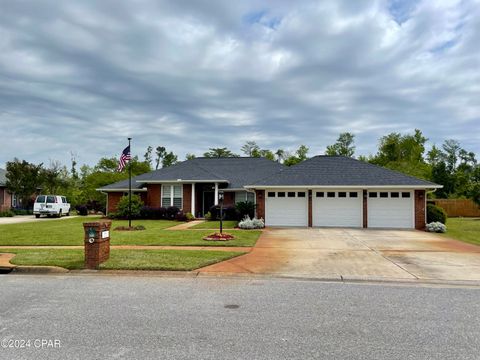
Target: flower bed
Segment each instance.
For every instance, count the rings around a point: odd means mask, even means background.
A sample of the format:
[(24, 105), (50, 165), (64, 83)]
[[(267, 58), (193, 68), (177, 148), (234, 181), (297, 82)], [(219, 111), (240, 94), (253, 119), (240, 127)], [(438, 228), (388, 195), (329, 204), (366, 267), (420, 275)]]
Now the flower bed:
[(217, 233), (213, 233), (215, 234), (211, 234), (203, 238), (203, 240), (210, 241), (224, 241), (233, 240), (234, 238), (234, 236), (230, 234), (226, 233), (221, 233), (223, 234)]

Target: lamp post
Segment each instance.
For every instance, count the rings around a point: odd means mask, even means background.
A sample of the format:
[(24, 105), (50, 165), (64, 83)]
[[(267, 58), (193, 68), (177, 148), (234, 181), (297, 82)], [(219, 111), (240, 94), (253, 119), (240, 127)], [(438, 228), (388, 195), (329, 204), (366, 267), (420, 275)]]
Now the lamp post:
[(223, 232), (223, 207), (224, 195), (224, 191), (222, 190), (221, 189), (218, 193), (218, 199), (220, 207), (220, 234), (224, 233)]

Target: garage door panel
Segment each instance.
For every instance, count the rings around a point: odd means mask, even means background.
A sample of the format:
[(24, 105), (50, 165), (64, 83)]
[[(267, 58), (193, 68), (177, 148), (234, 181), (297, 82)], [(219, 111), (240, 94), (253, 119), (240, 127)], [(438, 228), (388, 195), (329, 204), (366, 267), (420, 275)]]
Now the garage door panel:
[(271, 197), (267, 196), (265, 207), (265, 221), (267, 226), (308, 226), (308, 205), (306, 197)]
[(410, 193), (410, 197), (399, 197), (391, 198), (391, 193), (390, 191), (388, 197), (383, 198), (377, 197), (368, 197), (368, 228), (414, 228), (414, 205), (413, 194)]
[(312, 206), (313, 226), (338, 227), (362, 227), (363, 223), (363, 208), (362, 199), (359, 193), (357, 193), (357, 197), (338, 197), (338, 192), (336, 192), (334, 197), (320, 197), (314, 196)]

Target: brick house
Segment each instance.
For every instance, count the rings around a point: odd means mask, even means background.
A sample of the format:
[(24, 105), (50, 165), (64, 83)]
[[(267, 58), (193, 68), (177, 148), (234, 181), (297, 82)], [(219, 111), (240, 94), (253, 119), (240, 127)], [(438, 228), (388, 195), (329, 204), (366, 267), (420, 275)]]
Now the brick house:
[[(424, 229), (426, 220), (426, 192), (442, 186), (351, 158), (338, 156), (316, 156), (289, 168), (264, 158), (197, 158), (135, 177), (132, 181), (133, 192), (139, 194), (146, 205), (154, 207), (177, 206), (185, 212), (191, 212), (197, 217), (203, 217), (213, 205), (218, 204), (218, 190), (224, 191), (224, 205), (232, 205), (240, 201), (250, 200), (256, 203), (257, 216), (264, 218), (267, 226), (347, 227), (370, 228), (408, 228)], [(97, 189), (107, 194), (107, 212), (115, 211), (119, 199), (128, 192), (128, 180)]]
[(5, 211), (11, 209), (12, 207), (16, 207), (16, 197), (15, 195), (10, 193), (6, 188), (6, 172), (4, 169), (0, 169), (0, 211)]

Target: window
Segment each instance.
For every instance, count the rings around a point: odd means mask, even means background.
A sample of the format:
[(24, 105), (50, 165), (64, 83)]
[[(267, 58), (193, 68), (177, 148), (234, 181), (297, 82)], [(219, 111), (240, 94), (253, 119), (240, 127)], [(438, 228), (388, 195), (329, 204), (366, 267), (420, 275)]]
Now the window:
[(399, 198), (399, 192), (391, 192), (390, 195), (391, 198)]
[(377, 198), (377, 192), (369, 192), (369, 197), (372, 198)]
[(251, 192), (246, 192), (246, 200), (250, 202), (253, 202), (254, 204), (255, 200), (255, 194)]
[(380, 192), (380, 198), (388, 198), (388, 192)]
[(62, 197), (62, 203), (65, 203), (63, 204), (67, 203), (67, 201), (66, 197)]
[[(255, 202), (255, 194), (251, 192), (243, 191), (237, 191), (233, 194), (235, 194), (235, 204), (240, 203), (238, 202), (243, 202), (247, 201), (251, 202)], [(270, 196), (271, 193), (268, 193), (268, 197), (275, 197), (275, 193), (273, 191), (273, 196)]]
[(358, 197), (358, 193), (356, 192), (350, 192), (349, 194), (350, 198), (356, 198)]
[(268, 197), (273, 197), (271, 198), (275, 197), (275, 192), (268, 192)]
[(47, 196), (46, 199), (46, 203), (55, 203), (56, 201), (56, 200), (55, 196)]
[(278, 192), (278, 197), (285, 197), (285, 192)]
[(402, 198), (410, 198), (410, 192), (402, 192)]
[(324, 192), (316, 192), (316, 197), (324, 197)]
[(162, 207), (167, 207), (174, 206), (179, 208), (183, 208), (183, 185), (162, 185), (162, 194), (161, 203)]
[(12, 197), (12, 207), (16, 208), (17, 206), (17, 198), (16, 194), (13, 194)]
[(338, 195), (339, 198), (346, 198), (347, 194), (346, 192), (339, 192)]
[(288, 194), (288, 197), (295, 197), (295, 192), (288, 192), (287, 196)]
[(336, 197), (335, 196), (335, 192), (327, 192), (327, 197), (332, 198)]
[(304, 198), (306, 195), (306, 193), (304, 192), (298, 192), (297, 196), (300, 197)]
[(43, 195), (41, 195), (37, 197), (36, 202), (39, 203), (45, 203), (45, 196)]
[(3, 205), (4, 203), (4, 195), (5, 191), (4, 189), (0, 189), (0, 205)]

